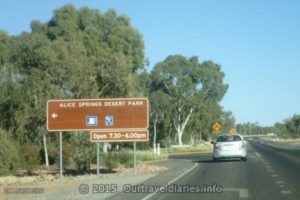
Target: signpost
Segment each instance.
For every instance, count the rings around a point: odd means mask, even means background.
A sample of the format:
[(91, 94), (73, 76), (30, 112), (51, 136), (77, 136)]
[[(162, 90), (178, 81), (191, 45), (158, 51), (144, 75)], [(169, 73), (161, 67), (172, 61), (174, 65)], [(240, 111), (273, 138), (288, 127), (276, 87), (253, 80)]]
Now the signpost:
[(61, 131), (59, 135), (60, 141), (60, 178), (62, 178), (63, 174), (62, 170), (63, 168), (63, 156), (62, 151), (63, 153), (62, 144), (62, 133)]
[(74, 131), (105, 130), (117, 130), (124, 129), (129, 130), (148, 129), (148, 121), (149, 111), (148, 100), (145, 98), (119, 98), (117, 99), (97, 99), (53, 100), (49, 100), (47, 103), (47, 127), (48, 131)]
[(60, 177), (62, 178), (63, 173), (62, 172), (63, 165), (62, 160), (62, 131), (90, 131), (91, 141), (93, 142), (97, 142), (97, 174), (99, 174), (99, 142), (134, 142), (134, 175), (136, 172), (136, 141), (149, 141), (149, 135), (148, 129), (149, 125), (149, 106), (148, 99), (144, 98), (118, 98), (116, 99), (81, 99), (59, 100), (49, 100), (47, 103), (47, 127), (48, 131), (60, 131)]

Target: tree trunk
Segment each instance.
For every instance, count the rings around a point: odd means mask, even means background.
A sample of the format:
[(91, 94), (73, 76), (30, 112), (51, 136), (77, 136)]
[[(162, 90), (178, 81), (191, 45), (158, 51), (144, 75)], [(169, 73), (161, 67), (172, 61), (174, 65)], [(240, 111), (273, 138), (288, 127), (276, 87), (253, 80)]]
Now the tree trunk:
[(44, 150), (45, 158), (45, 162), (47, 169), (49, 166), (49, 160), (47, 148), (47, 143), (46, 134), (47, 133), (43, 132), (43, 140)]
[(111, 147), (110, 143), (108, 142), (104, 142), (103, 145), (103, 152), (105, 153), (109, 152), (108, 151)]
[[(180, 120), (179, 120), (178, 124), (175, 124), (174, 122), (174, 126), (177, 132), (178, 144), (180, 147), (182, 144), (182, 136), (185, 128), (193, 112), (193, 108), (191, 108), (189, 112), (189, 113), (185, 119), (183, 123), (180, 123)], [(180, 119), (180, 116), (178, 118)]]
[(103, 144), (103, 152), (105, 153), (109, 152), (107, 151), (108, 147), (107, 149), (108, 143), (106, 142), (104, 143)]
[(190, 137), (190, 142), (191, 146), (193, 146), (195, 142), (195, 134), (193, 132)]
[(182, 142), (183, 128), (182, 130), (180, 126), (180, 131), (176, 134), (178, 134), (178, 145), (181, 146), (182, 146)]
[(172, 128), (170, 127), (168, 131), (168, 138), (169, 136), (168, 141), (168, 146), (166, 147), (170, 148), (171, 142), (171, 134)]
[(157, 116), (156, 116), (153, 123), (154, 131), (153, 143), (154, 153), (156, 153), (156, 143), (157, 129), (156, 125), (157, 123)]

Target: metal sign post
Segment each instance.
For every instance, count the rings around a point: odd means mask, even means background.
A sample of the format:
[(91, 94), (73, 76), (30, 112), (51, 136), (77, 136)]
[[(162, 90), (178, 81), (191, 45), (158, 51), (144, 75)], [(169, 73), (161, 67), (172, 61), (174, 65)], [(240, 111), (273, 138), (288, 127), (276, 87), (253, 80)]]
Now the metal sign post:
[(118, 142), (116, 141), (125, 142), (134, 142), (134, 175), (136, 172), (136, 142), (149, 141), (149, 102), (147, 98), (113, 98), (111, 99), (76, 99), (54, 100), (49, 100), (47, 103), (47, 130), (51, 132), (56, 132), (60, 131), (60, 178), (63, 179), (63, 156), (62, 131), (69, 131), (73, 132), (78, 131), (90, 131), (91, 142), (97, 142), (97, 175), (99, 175), (100, 162), (99, 149), (99, 142)]
[(99, 167), (100, 163), (99, 156), (99, 149), (100, 145), (98, 141), (97, 144), (97, 174), (99, 177)]
[(134, 142), (134, 153), (133, 151), (134, 159), (133, 157), (134, 161), (134, 168), (133, 173), (135, 176), (136, 172), (136, 142)]
[(62, 151), (63, 153), (62, 144), (62, 133), (61, 131), (59, 135), (60, 139), (60, 179), (64, 178), (63, 177), (63, 156)]

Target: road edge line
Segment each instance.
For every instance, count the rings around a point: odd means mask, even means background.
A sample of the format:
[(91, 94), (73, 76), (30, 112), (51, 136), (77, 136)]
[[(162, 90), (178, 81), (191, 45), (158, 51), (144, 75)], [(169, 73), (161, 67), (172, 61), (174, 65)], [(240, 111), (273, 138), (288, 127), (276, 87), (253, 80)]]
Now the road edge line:
[[(189, 169), (180, 175), (176, 177), (167, 183), (167, 185), (169, 185), (173, 183), (181, 178), (190, 172), (198, 166), (198, 163), (195, 163), (194, 166)], [(156, 194), (158, 193), (157, 192), (149, 194), (143, 198), (141, 199), (143, 200), (147, 200)], [(159, 187), (161, 188), (165, 187), (163, 186)]]

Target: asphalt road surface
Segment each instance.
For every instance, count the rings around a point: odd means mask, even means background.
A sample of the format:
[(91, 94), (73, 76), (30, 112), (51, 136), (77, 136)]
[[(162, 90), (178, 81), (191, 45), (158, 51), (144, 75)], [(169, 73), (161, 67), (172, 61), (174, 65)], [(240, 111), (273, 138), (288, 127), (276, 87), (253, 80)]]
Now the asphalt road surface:
[[(263, 144), (257, 141), (252, 140), (248, 142), (248, 159), (246, 162), (235, 159), (213, 162), (210, 154), (201, 154), (179, 155), (172, 157), (172, 161), (163, 163), (183, 169), (181, 170), (170, 170), (169, 174), (165, 173), (157, 177), (152, 178), (145, 182), (141, 185), (148, 188), (153, 185), (159, 188), (161, 192), (144, 193), (135, 188), (135, 193), (121, 193), (112, 197), (111, 199), (148, 199), (152, 200), (167, 199), (184, 199), (227, 200), (241, 199), (274, 200), (296, 200), (300, 199), (300, 150), (286, 150), (277, 148)], [(177, 190), (192, 190), (189, 192), (164, 192), (167, 191), (174, 191), (175, 186)], [(172, 187), (166, 188), (167, 182)]]

